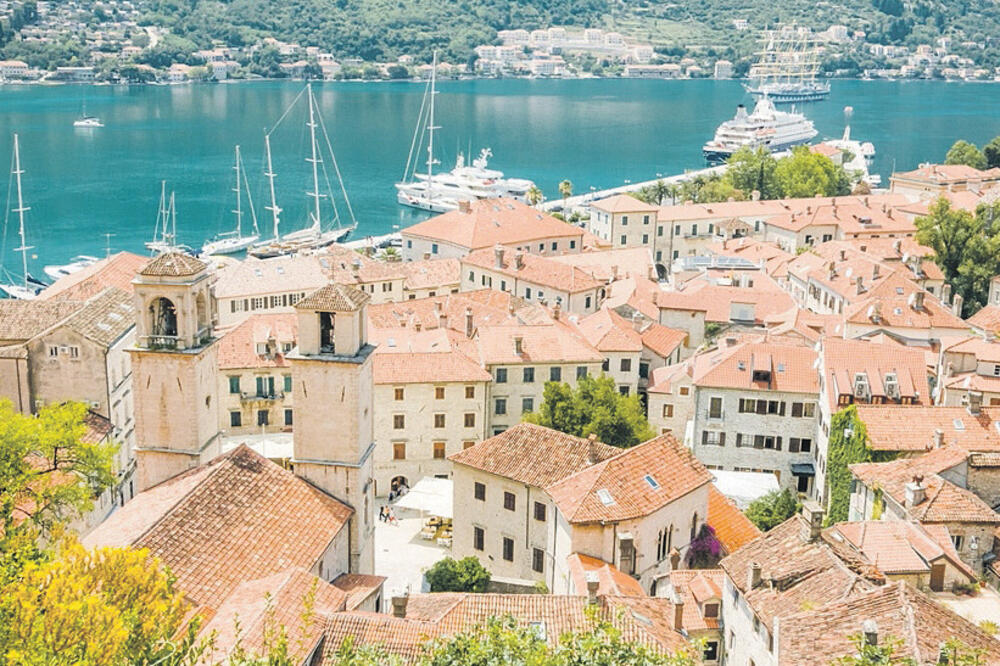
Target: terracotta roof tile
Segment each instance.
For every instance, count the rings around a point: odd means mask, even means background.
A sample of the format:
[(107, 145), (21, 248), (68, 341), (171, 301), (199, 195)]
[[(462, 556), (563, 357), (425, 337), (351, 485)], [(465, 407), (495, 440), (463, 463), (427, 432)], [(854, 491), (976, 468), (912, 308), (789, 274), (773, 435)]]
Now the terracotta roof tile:
[[(486, 365), (508, 364), (517, 365), (531, 363), (601, 363), (604, 357), (582, 338), (570, 334), (561, 326), (550, 324), (548, 325), (509, 325), (487, 326), (479, 328), (476, 337), (480, 351), (480, 360)], [(516, 339), (521, 339), (521, 354), (516, 353)]]
[(984, 650), (983, 663), (1000, 663), (1000, 643), (979, 628), (904, 582), (900, 581), (858, 594), (854, 597), (782, 618), (777, 649), (779, 666), (810, 666), (820, 663), (832, 663), (841, 657), (855, 656), (857, 649), (848, 636), (860, 632), (862, 620), (874, 620), (878, 628), (879, 639), (890, 635), (902, 640), (899, 658), (911, 658), (922, 666), (939, 664), (941, 644), (952, 638), (957, 638), (970, 648)]
[(641, 334), (634, 330), (630, 323), (626, 322), (623, 318), (612, 310), (604, 308), (579, 320), (576, 325), (576, 330), (592, 345), (600, 352), (640, 352), (644, 346)]
[[(812, 348), (797, 342), (773, 341), (757, 338), (761, 341), (743, 343), (698, 355), (695, 364), (693, 379), (696, 385), (708, 387), (733, 388), (762, 391), (779, 391), (819, 395), (818, 375), (815, 369), (817, 354)], [(762, 377), (765, 372), (770, 376), (770, 382), (755, 381), (754, 377)]]
[[(939, 300), (909, 279), (897, 273), (893, 273), (870, 290), (866, 298), (857, 301), (845, 309), (844, 316), (847, 322), (885, 327), (919, 329), (953, 329), (957, 331), (965, 331), (970, 328), (961, 318), (953, 314), (950, 309), (942, 305)], [(913, 304), (912, 295), (918, 292), (924, 294), (923, 306), (918, 310)]]
[(716, 537), (723, 546), (726, 553), (732, 553), (763, 534), (733, 502), (712, 485), (709, 490), (706, 521), (715, 531)]
[(935, 430), (942, 430), (944, 444), (958, 447), (968, 451), (1000, 451), (1000, 432), (996, 425), (1000, 413), (1000, 409), (984, 407), (978, 415), (972, 415), (965, 407), (886, 405), (859, 405), (857, 409), (859, 419), (865, 423), (869, 446), (878, 451), (903, 451), (916, 452), (928, 450), (934, 446)]
[(118, 340), (135, 326), (135, 312), (132, 294), (115, 287), (109, 287), (90, 299), (62, 324), (100, 345), (108, 347)]
[(96, 295), (108, 287), (114, 287), (130, 293), (133, 289), (132, 281), (141, 268), (148, 263), (150, 258), (126, 252), (120, 252), (79, 271), (59, 279), (40, 293), (37, 298), (51, 300), (85, 300)]
[(410, 262), (402, 262), (399, 266), (405, 276), (404, 288), (411, 290), (426, 289), (459, 284), (461, 275), (461, 265), (459, 260), (454, 258), (422, 260)]
[(518, 314), (530, 307), (528, 303), (508, 293), (487, 289), (456, 293), (398, 302), (369, 305), (367, 309), (369, 320), (373, 328), (390, 331), (402, 328), (414, 328), (417, 324), (424, 330), (445, 327), (465, 333), (467, 309), (472, 311), (474, 329), (487, 325), (522, 323)]
[(557, 238), (582, 239), (583, 233), (581, 229), (564, 222), (513, 199), (485, 199), (471, 202), (469, 212), (457, 210), (442, 214), (404, 229), (402, 235), (438, 240), (458, 245), (471, 250), (491, 248), (498, 243), (509, 246), (540, 239)]
[(654, 322), (642, 330), (641, 334), (643, 346), (649, 349), (662, 358), (668, 358), (679, 346), (687, 344), (688, 332), (683, 330), (670, 328)]
[(643, 279), (650, 279), (654, 264), (651, 249), (643, 247), (634, 248), (618, 248), (599, 251), (586, 251), (578, 253), (551, 256), (551, 260), (580, 268), (598, 280), (605, 282), (627, 276), (632, 276)]
[(944, 353), (969, 354), (979, 361), (983, 361), (995, 363), (1000, 363), (1000, 343), (995, 340), (986, 340), (981, 337), (976, 336), (972, 336), (942, 347)]
[(994, 333), (1000, 331), (1000, 306), (988, 305), (976, 312), (973, 316), (966, 320), (969, 325), (981, 330)]
[[(855, 390), (855, 378), (858, 373), (865, 374), (872, 397), (880, 396), (888, 400), (885, 384), (887, 374), (895, 374), (899, 396), (911, 398), (917, 406), (930, 404), (930, 394), (925, 356), (922, 351), (897, 345), (827, 337), (823, 340), (821, 353), (824, 381), (831, 411), (838, 411), (839, 395), (853, 395)], [(864, 404), (858, 404), (859, 409), (866, 408)]]
[(657, 206), (647, 203), (633, 196), (626, 194), (618, 194), (602, 199), (590, 202), (590, 207), (595, 208), (604, 212), (617, 213), (628, 213), (635, 212), (639, 213), (652, 212), (656, 212), (660, 209)]
[(294, 305), (297, 310), (306, 310), (352, 312), (359, 310), (370, 301), (370, 296), (356, 288), (335, 283), (331, 283), (313, 292)]
[(794, 299), (771, 278), (760, 271), (753, 273), (753, 288), (723, 285), (712, 283), (706, 273), (684, 284), (683, 289), (671, 291), (659, 290), (655, 292), (655, 305), (661, 310), (689, 310), (706, 312), (706, 322), (727, 323), (731, 321), (733, 303), (753, 305), (754, 322), (760, 323), (777, 314), (786, 312), (795, 306)]
[[(725, 572), (720, 569), (707, 569), (701, 570), (684, 569), (671, 571), (669, 577), (671, 590), (679, 595), (684, 604), (682, 620), (683, 628), (688, 632), (720, 629), (720, 623), (722, 599), (722, 590), (724, 586)], [(719, 608), (719, 617), (705, 617), (703, 610), (704, 601), (718, 600)]]
[(894, 173), (892, 177), (895, 180), (899, 179), (924, 181), (939, 184), (956, 183), (970, 180), (993, 179), (1000, 179), (1000, 169), (981, 170), (965, 165), (927, 164), (911, 171)]
[(648, 515), (671, 502), (711, 482), (712, 475), (693, 455), (670, 434), (665, 434), (621, 452), (617, 455), (551, 484), (546, 489), (568, 522), (575, 523), (628, 520)]
[(832, 539), (839, 534), (880, 570), (889, 575), (918, 574), (930, 574), (932, 562), (941, 558), (949, 559), (951, 564), (966, 573), (970, 582), (976, 582), (976, 575), (961, 560), (954, 548), (946, 529), (939, 525), (923, 526), (919, 523), (902, 520), (875, 520), (839, 523), (827, 530)]
[(376, 350), (373, 361), (374, 380), (376, 384), (392, 384), (448, 382), (487, 382), (492, 379), (491, 375), (479, 365), (459, 351), (449, 348), (436, 352), (411, 352), (391, 350), (387, 347), (381, 346)]
[(332, 539), (346, 526), (353, 510), (243, 445), (201, 466), (178, 476), (136, 496), (83, 539), (88, 547), (109, 546), (147, 548), (174, 572), (179, 587), (196, 605), (217, 608), (241, 583), (278, 573), (294, 567), (311, 569), (327, 549)]
[(84, 303), (77, 301), (57, 301), (0, 299), (0, 340), (13, 341), (25, 341), (34, 337), (54, 326), (82, 308)]
[(526, 423), (521, 423), (497, 435), (489, 438), (469, 448), (451, 455), (449, 459), (454, 463), (460, 463), (496, 475), (508, 478), (540, 488), (544, 488), (575, 473), (593, 466), (591, 460), (602, 461), (619, 454), (621, 449), (569, 435), (544, 427)]
[(189, 255), (177, 252), (172, 252), (159, 255), (150, 261), (139, 271), (139, 275), (150, 277), (183, 277), (195, 275), (207, 269), (207, 264), (196, 258)]
[(621, 571), (613, 565), (596, 558), (577, 553), (573, 553), (567, 557), (568, 570), (578, 594), (587, 594), (587, 582), (589, 574), (596, 576), (599, 585), (598, 594), (621, 596), (646, 596), (645, 592), (637, 580)]
[[(225, 333), (218, 342), (218, 367), (223, 370), (232, 369), (281, 367), (290, 367), (282, 348), (282, 344), (291, 344), (294, 348), (297, 338), (297, 316), (293, 313), (277, 313), (273, 314), (254, 314)], [(265, 344), (272, 338), (276, 345), (275, 353), (271, 355), (258, 353), (258, 344)]]
[(332, 585), (346, 594), (346, 610), (350, 611), (355, 610), (366, 600), (383, 587), (386, 577), (356, 573), (343, 573), (332, 581)]
[(530, 253), (521, 253), (521, 264), (518, 268), (515, 252), (501, 248), (502, 262), (498, 267), (495, 254), (498, 250), (494, 248), (484, 248), (470, 253), (461, 260), (463, 272), (468, 272), (470, 267), (484, 269), (519, 280), (523, 280), (531, 283), (571, 294), (579, 293), (600, 288), (604, 283), (596, 279), (589, 273), (580, 268), (557, 261), (551, 258)]

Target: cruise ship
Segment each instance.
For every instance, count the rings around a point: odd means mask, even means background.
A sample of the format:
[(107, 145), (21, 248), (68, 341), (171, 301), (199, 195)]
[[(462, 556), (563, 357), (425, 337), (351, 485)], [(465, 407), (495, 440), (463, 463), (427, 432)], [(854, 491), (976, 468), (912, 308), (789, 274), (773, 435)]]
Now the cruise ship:
[(703, 151), (706, 161), (710, 164), (719, 164), (725, 162), (730, 156), (741, 148), (746, 147), (753, 149), (764, 148), (771, 152), (779, 152), (800, 144), (804, 144), (816, 137), (818, 133), (812, 122), (801, 113), (778, 111), (768, 98), (762, 98), (755, 106), (752, 112), (748, 114), (745, 105), (739, 104), (735, 118), (722, 123), (718, 128), (713, 139), (704, 145)]

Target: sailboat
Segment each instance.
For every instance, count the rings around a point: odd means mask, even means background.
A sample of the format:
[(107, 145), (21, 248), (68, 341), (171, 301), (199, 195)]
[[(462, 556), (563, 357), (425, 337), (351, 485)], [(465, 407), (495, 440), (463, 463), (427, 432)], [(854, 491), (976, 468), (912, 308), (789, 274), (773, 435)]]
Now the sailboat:
[[(302, 229), (281, 236), (279, 229), (280, 208), (276, 201), (274, 183), (275, 174), (272, 166), (270, 146), (270, 137), (278, 125), (265, 135), (265, 149), (271, 201), (267, 209), (272, 212), (273, 234), (271, 239), (257, 244), (247, 251), (250, 256), (264, 258), (290, 254), (305, 250), (321, 248), (346, 239), (357, 225), (321, 115), (315, 112), (316, 102), (312, 92), (311, 84), (307, 84), (305, 91), (308, 103), (308, 126), (310, 135), (310, 156), (305, 159), (311, 165), (312, 177), (312, 190), (306, 193), (312, 200), (312, 210), (308, 213), (309, 225)], [(321, 130), (346, 207), (352, 222), (346, 226), (339, 225), (339, 213), (333, 204), (332, 189), (317, 138), (316, 128)], [(321, 201), (325, 198), (329, 198), (334, 211), (335, 228), (324, 230)], [(322, 169), (327, 193), (320, 192), (319, 170)]]
[(175, 193), (171, 192), (168, 200), (166, 196), (165, 181), (161, 181), (161, 197), (158, 210), (156, 226), (153, 240), (145, 243), (145, 247), (156, 255), (171, 252), (181, 252), (191, 254), (191, 248), (177, 244)]
[(13, 138), (13, 162), (11, 173), (16, 182), (17, 202), (17, 207), (9, 210), (18, 214), (20, 247), (14, 248), (14, 252), (20, 252), (22, 259), (22, 279), (20, 285), (5, 271), (7, 282), (0, 283), (0, 291), (6, 293), (9, 298), (25, 300), (33, 300), (45, 285), (30, 276), (27, 264), (28, 251), (34, 248), (27, 245), (26, 241), (24, 219), (24, 213), (31, 209), (23, 205), (21, 176), (24, 172), (20, 163), (18, 134), (14, 133)]
[[(236, 228), (232, 231), (221, 233), (212, 240), (203, 245), (201, 253), (205, 255), (221, 255), (237, 253), (250, 247), (260, 239), (256, 215), (240, 153), (240, 145), (235, 145), (235, 162), (236, 182), (233, 190), (236, 195), (236, 208), (232, 211), (236, 217)], [(247, 199), (253, 227), (253, 234), (244, 236), (242, 232), (242, 193), (245, 186)]]
[[(527, 193), (534, 188), (534, 183), (528, 179), (505, 178), (503, 172), (488, 168), (488, 161), (492, 156), (492, 151), (488, 148), (483, 149), (470, 165), (466, 164), (465, 156), (459, 153), (455, 167), (450, 171), (434, 174), (434, 165), (439, 163), (434, 156), (434, 136), (439, 127), (435, 125), (435, 109), (437, 56), (435, 51), (428, 87), (422, 103), (403, 178), (396, 186), (398, 203), (430, 212), (445, 212), (456, 209), (459, 201), (468, 201), (501, 197), (514, 198), (527, 203)], [(427, 136), (427, 150), (426, 171), (422, 173), (417, 172), (417, 164), (424, 132)]]
[(95, 116), (91, 116), (86, 113), (86, 107), (84, 103), (82, 111), (81, 117), (74, 121), (73, 125), (77, 128), (97, 128), (104, 127), (104, 125), (99, 118)]

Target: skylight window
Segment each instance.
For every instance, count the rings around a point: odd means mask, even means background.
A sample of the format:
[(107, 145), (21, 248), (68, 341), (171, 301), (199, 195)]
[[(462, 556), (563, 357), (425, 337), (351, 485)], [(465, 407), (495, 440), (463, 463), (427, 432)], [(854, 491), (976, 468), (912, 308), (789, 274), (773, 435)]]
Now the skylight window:
[(957, 418), (953, 420), (954, 430), (961, 431), (965, 430), (964, 423), (961, 419)]
[(644, 475), (644, 479), (652, 489), (656, 490), (660, 487), (658, 482), (650, 475)]
[(600, 501), (606, 506), (614, 505), (615, 501), (607, 489), (599, 489), (596, 493)]
[(900, 295), (901, 295), (904, 293), (904, 289), (901, 287), (896, 287), (895, 289), (897, 294)]
[(785, 372), (785, 364), (783, 363), (779, 363), (777, 367), (778, 372)]

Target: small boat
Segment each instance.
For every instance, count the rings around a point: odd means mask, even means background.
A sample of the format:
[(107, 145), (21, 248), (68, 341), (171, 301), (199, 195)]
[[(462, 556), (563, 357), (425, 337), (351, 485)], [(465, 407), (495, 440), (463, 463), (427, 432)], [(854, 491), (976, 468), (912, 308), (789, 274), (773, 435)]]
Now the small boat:
[(73, 126), (77, 128), (100, 128), (105, 126), (100, 119), (94, 116), (84, 116), (74, 121)]
[[(11, 212), (17, 213), (19, 221), (19, 229), (20, 247), (14, 248), (14, 252), (20, 252), (22, 259), (22, 278), (19, 282), (7, 271), (0, 266), (0, 290), (12, 299), (29, 300), (34, 299), (45, 285), (30, 276), (27, 263), (28, 259), (28, 251), (34, 248), (27, 246), (25, 232), (24, 213), (31, 209), (23, 205), (21, 175), (25, 172), (21, 167), (19, 151), (19, 139), (16, 132), (13, 136), (13, 165), (11, 174), (16, 183), (16, 191), (17, 195), (16, 208), (12, 208)], [(10, 202), (10, 193), (8, 193), (8, 206)]]
[(70, 275), (90, 266), (97, 262), (98, 258), (87, 255), (79, 255), (72, 258), (69, 264), (63, 265), (50, 265), (44, 267), (44, 273), (54, 280)]
[[(201, 249), (202, 255), (220, 255), (233, 254), (245, 250), (255, 244), (260, 238), (256, 216), (244, 167), (243, 169), (239, 144), (235, 148), (235, 158), (236, 184), (233, 190), (236, 194), (236, 208), (232, 211), (236, 217), (236, 226), (235, 230), (218, 234), (214, 239), (204, 244)], [(242, 194), (245, 185), (247, 198), (253, 226), (253, 234), (243, 236), (242, 231)]]

